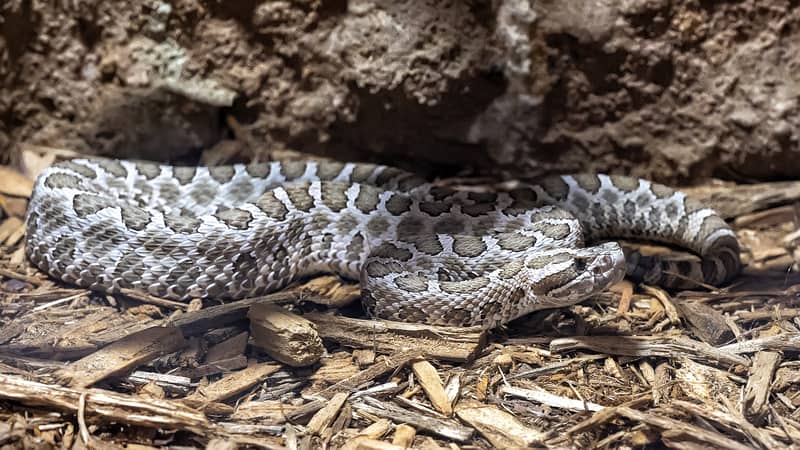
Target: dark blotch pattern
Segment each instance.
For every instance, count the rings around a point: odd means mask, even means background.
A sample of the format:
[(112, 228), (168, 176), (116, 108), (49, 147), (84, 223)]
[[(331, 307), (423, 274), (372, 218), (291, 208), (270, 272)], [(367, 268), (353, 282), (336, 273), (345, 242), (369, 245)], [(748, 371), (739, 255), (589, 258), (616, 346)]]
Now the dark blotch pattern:
[(443, 251), (443, 247), (437, 236), (428, 237), (417, 239), (415, 243), (415, 247), (420, 251), (429, 255), (437, 255)]
[(153, 179), (160, 175), (161, 171), (161, 167), (157, 164), (145, 162), (137, 162), (136, 165), (137, 172), (142, 175), (149, 180)]
[(353, 261), (359, 260), (360, 256), (364, 250), (364, 244), (365, 240), (363, 236), (358, 232), (350, 241), (346, 247), (346, 251), (348, 260)]
[(366, 272), (370, 277), (377, 278), (383, 277), (392, 273), (396, 273), (402, 271), (402, 268), (396, 263), (389, 262), (387, 263), (379, 261), (372, 261), (367, 264), (365, 268)]
[(529, 257), (526, 261), (526, 267), (537, 270), (539, 269), (543, 269), (549, 265), (555, 263), (560, 263), (567, 260), (571, 258), (571, 255), (564, 253), (560, 253), (553, 255), (541, 255)]
[(229, 227), (237, 229), (247, 229), (253, 219), (252, 214), (248, 211), (240, 209), (229, 209), (231, 210), (221, 211), (214, 216)]
[(427, 291), (428, 287), (428, 280), (422, 277), (414, 275), (405, 275), (407, 276), (402, 276), (395, 279), (395, 283), (397, 287), (403, 290), (414, 293), (419, 293)]
[(367, 222), (367, 230), (374, 236), (378, 236), (387, 231), (389, 227), (389, 222), (383, 217), (379, 216), (375, 216)]
[(90, 194), (78, 194), (73, 197), (73, 208), (78, 216), (84, 218), (89, 215), (96, 213), (105, 208), (116, 206), (112, 200), (101, 196)]
[(554, 290), (564, 286), (574, 279), (575, 273), (571, 270), (561, 270), (563, 271), (556, 272), (541, 279), (536, 283), (531, 286), (531, 288), (535, 294), (545, 296), (549, 294)]
[(398, 179), (397, 184), (397, 189), (401, 191), (409, 191), (413, 189), (422, 185), (426, 184), (426, 180), (422, 178), (414, 176), (409, 174)]
[[(485, 215), (495, 210), (495, 205), (491, 203), (478, 203), (480, 204), (466, 205), (461, 207), (461, 211), (465, 214), (474, 217)], [(512, 215), (522, 211), (524, 210), (518, 210), (520, 211), (515, 211)]]
[(653, 193), (657, 198), (662, 199), (668, 198), (674, 195), (676, 193), (673, 189), (661, 184), (657, 183), (652, 183), (650, 188)]
[(165, 201), (168, 205), (172, 204), (176, 202), (180, 199), (180, 192), (179, 187), (175, 185), (173, 181), (166, 181), (161, 183), (159, 187), (159, 197)]
[(570, 234), (571, 230), (569, 226), (563, 223), (556, 224), (543, 224), (534, 228), (542, 233), (546, 236), (554, 240), (563, 240), (567, 238)]
[(409, 211), (412, 203), (411, 199), (407, 196), (402, 194), (393, 194), (391, 198), (387, 200), (385, 206), (388, 211), (392, 214), (397, 216)]
[(338, 212), (347, 207), (347, 199), (346, 192), (349, 187), (347, 184), (338, 182), (322, 182), (321, 187), (322, 201), (332, 212)]
[(638, 178), (629, 177), (625, 176), (609, 176), (610, 179), (613, 185), (619, 189), (626, 192), (630, 192), (638, 189), (640, 181)]
[(284, 187), (284, 189), (295, 208), (308, 213), (314, 205), (314, 200), (309, 191), (309, 186), (305, 184), (301, 184), (297, 185), (288, 185)]
[(416, 237), (420, 234), (423, 229), (424, 225), (423, 221), (419, 218), (415, 217), (405, 217), (397, 226), (397, 236), (400, 241), (410, 242), (414, 242)]
[(380, 173), (376, 179), (376, 186), (384, 186), (389, 184), (397, 177), (401, 175), (405, 174), (405, 172), (399, 169), (387, 167)]
[(350, 177), (351, 181), (358, 183), (362, 183), (368, 180), (375, 170), (376, 166), (368, 164), (360, 164), (355, 166), (352, 172)]
[(299, 178), (303, 176), (306, 170), (306, 162), (300, 161), (288, 161), (281, 163), (281, 171), (287, 181), (291, 181)]
[(619, 195), (615, 190), (605, 189), (601, 195), (603, 201), (609, 204), (616, 204), (619, 200)]
[(454, 194), (453, 190), (439, 186), (435, 186), (430, 189), (429, 192), (433, 199), (439, 201), (443, 200), (449, 197)]
[(454, 236), (453, 249), (458, 255), (466, 257), (476, 257), (486, 251), (486, 245), (480, 237), (472, 236)]
[(380, 200), (379, 196), (380, 192), (379, 190), (365, 185), (360, 185), (358, 195), (355, 201), (355, 206), (361, 211), (365, 213), (369, 213), (375, 210)]
[(189, 195), (198, 205), (205, 206), (209, 205), (216, 197), (217, 188), (211, 183), (206, 181), (201, 183), (199, 182), (193, 184), (190, 189)]
[[(676, 219), (679, 216), (680, 212), (678, 208), (674, 202), (669, 202), (664, 208), (664, 214), (669, 218), (672, 220)], [(656, 223), (658, 222), (653, 222)]]
[(575, 181), (577, 182), (578, 186), (584, 190), (593, 194), (597, 193), (601, 186), (601, 182), (598, 176), (593, 174), (579, 174), (574, 176)]
[(90, 224), (83, 232), (83, 245), (85, 250), (97, 256), (103, 255), (108, 252), (110, 248), (119, 247), (127, 238), (123, 230), (115, 224), (113, 220), (109, 219), (103, 219)]
[(423, 202), (419, 204), (419, 209), (423, 212), (435, 217), (450, 211), (451, 205), (447, 203), (443, 202)]
[(168, 228), (177, 233), (185, 234), (197, 232), (199, 227), (202, 222), (198, 219), (192, 217), (186, 216), (169, 215), (164, 217), (165, 223)]
[(209, 175), (220, 184), (224, 184), (229, 182), (235, 174), (235, 169), (231, 166), (216, 166), (214, 167), (208, 167)]
[(271, 171), (271, 164), (267, 163), (252, 163), (245, 166), (245, 171), (251, 176), (255, 178), (263, 179), (268, 177)]
[[(504, 213), (508, 215), (516, 215), (523, 214), (539, 206), (539, 201), (538, 196), (534, 190), (526, 188), (521, 188), (510, 191), (509, 194), (512, 200), (511, 205), (504, 209)], [(558, 180), (562, 180), (559, 177)]]
[(454, 282), (446, 281), (440, 282), (440, 284), (442, 291), (452, 294), (474, 294), (479, 290), (485, 288), (489, 283), (489, 279), (485, 277), (477, 277), (469, 280), (459, 281), (452, 281)]
[(96, 160), (96, 164), (104, 170), (113, 176), (119, 178), (123, 178), (127, 177), (128, 172), (120, 162), (115, 160), (107, 159), (100, 159)]
[(465, 229), (465, 225), (462, 220), (454, 218), (445, 218), (436, 222), (433, 229), (434, 233), (439, 234), (451, 234), (451, 235), (463, 233)]
[(73, 171), (77, 173), (86, 178), (93, 179), (97, 177), (97, 173), (92, 169), (82, 164), (80, 164), (74, 161), (67, 161), (59, 164), (59, 167), (65, 168)]
[(701, 202), (689, 198), (685, 198), (684, 203), (684, 210), (687, 215), (706, 208), (700, 203)]
[(344, 167), (344, 164), (337, 162), (320, 162), (317, 167), (317, 175), (320, 180), (325, 181), (329, 181), (334, 179), (340, 174)]
[(484, 193), (482, 192), (470, 192), (466, 195), (469, 199), (477, 203), (492, 203), (496, 202), (498, 197), (497, 194), (489, 192)]
[(393, 244), (386, 242), (384, 242), (370, 253), (372, 257), (393, 259), (403, 261), (407, 261), (411, 259), (412, 255), (410, 251), (406, 249), (398, 247)]
[(351, 214), (347, 213), (342, 213), (336, 222), (336, 226), (338, 231), (341, 235), (346, 235), (359, 226), (359, 220)]
[(518, 252), (523, 251), (534, 245), (536, 241), (534, 237), (528, 236), (513, 232), (508, 232), (504, 233), (500, 233), (496, 236), (498, 244), (502, 249)]
[(282, 220), (286, 218), (288, 211), (285, 205), (277, 198), (273, 192), (266, 192), (257, 199), (254, 204), (268, 216), (273, 219)]
[(569, 185), (560, 177), (549, 177), (544, 179), (540, 185), (551, 197), (558, 201), (562, 201), (567, 199), (569, 192)]
[(255, 188), (252, 183), (248, 180), (240, 178), (236, 181), (226, 186), (228, 194), (233, 198), (240, 202), (242, 202), (250, 198), (251, 195), (255, 192)]
[(585, 211), (589, 209), (590, 205), (590, 201), (588, 197), (584, 194), (576, 191), (572, 198), (572, 204), (576, 210), (581, 211)]
[(503, 267), (500, 273), (500, 277), (505, 279), (509, 279), (513, 278), (521, 271), (524, 266), (523, 263), (518, 260), (511, 260)]
[(121, 213), (124, 224), (129, 228), (136, 231), (143, 231), (151, 219), (150, 214), (144, 209), (131, 205), (122, 205), (121, 209)]
[(193, 179), (197, 171), (196, 167), (173, 167), (173, 175), (178, 181), (182, 185), (186, 185), (190, 183)]
[(81, 186), (83, 181), (80, 177), (74, 175), (61, 173), (50, 173), (45, 180), (45, 186), (51, 189), (74, 188)]

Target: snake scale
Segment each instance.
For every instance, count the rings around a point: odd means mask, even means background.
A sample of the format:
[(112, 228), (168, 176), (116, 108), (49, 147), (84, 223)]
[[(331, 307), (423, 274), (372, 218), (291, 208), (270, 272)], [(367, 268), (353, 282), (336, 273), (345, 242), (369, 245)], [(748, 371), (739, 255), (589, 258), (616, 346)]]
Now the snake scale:
[[(733, 231), (714, 211), (663, 185), (629, 177), (598, 175), (555, 176), (544, 179), (540, 184), (497, 193), (464, 192), (438, 187), (400, 169), (370, 164), (323, 162), (283, 162), (212, 167), (184, 167), (99, 158), (65, 161), (45, 170), (37, 179), (28, 212), (26, 254), (34, 264), (54, 278), (79, 286), (111, 293), (127, 288), (182, 302), (193, 298), (240, 299), (278, 290), (296, 279), (316, 273), (330, 272), (361, 281), (363, 301), (370, 314), (387, 319), (445, 325), (478, 325), (489, 329), (535, 310), (573, 305), (621, 280), (624, 275), (667, 287), (696, 286), (696, 281), (717, 285), (730, 281), (740, 270), (739, 245)], [(636, 238), (676, 245), (695, 253), (700, 258), (677, 261), (625, 251), (609, 238)]]

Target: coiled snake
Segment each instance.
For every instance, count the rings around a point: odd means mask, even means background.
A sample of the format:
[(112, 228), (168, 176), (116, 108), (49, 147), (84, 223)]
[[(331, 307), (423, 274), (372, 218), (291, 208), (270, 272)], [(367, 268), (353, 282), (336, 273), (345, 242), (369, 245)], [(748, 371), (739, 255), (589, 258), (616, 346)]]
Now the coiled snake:
[[(26, 253), (34, 265), (63, 282), (112, 293), (126, 287), (169, 299), (214, 298), (234, 301), (280, 289), (297, 278), (321, 272), (330, 272), (361, 281), (363, 302), (372, 314), (388, 319), (450, 325), (480, 325), (489, 329), (535, 310), (572, 305), (598, 293), (628, 274), (640, 280), (669, 287), (693, 286), (693, 280), (717, 285), (729, 281), (740, 269), (739, 246), (734, 233), (715, 212), (665, 186), (634, 178), (598, 175), (548, 177), (541, 184), (495, 194), (455, 191), (439, 188), (399, 169), (369, 164), (318, 162), (292, 162), (212, 167), (180, 167), (106, 159), (64, 161), (44, 171), (37, 180), (28, 211)], [(585, 246), (611, 237), (645, 239), (681, 246), (699, 255), (701, 260), (676, 262), (624, 251), (614, 241)]]

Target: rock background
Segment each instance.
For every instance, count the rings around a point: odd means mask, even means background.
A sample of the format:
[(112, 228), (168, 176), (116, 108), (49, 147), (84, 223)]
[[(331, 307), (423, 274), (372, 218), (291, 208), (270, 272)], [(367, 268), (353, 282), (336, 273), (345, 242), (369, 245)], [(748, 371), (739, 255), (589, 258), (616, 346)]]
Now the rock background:
[(344, 159), (375, 160), (420, 170), (465, 171), (528, 178), (545, 172), (600, 171), (634, 174), (673, 183), (692, 183), (713, 176), (742, 180), (800, 177), (800, 5), (797, 1), (753, 0), (733, 2), (647, 0), (557, 1), (406, 1), (333, 0), (113, 2), (14, 0), (0, 4), (0, 162), (13, 161), (24, 145), (64, 148), (87, 153), (168, 160), (196, 157), (199, 151), (223, 142), (244, 147), (243, 157), (262, 157), (277, 149), (299, 150)]

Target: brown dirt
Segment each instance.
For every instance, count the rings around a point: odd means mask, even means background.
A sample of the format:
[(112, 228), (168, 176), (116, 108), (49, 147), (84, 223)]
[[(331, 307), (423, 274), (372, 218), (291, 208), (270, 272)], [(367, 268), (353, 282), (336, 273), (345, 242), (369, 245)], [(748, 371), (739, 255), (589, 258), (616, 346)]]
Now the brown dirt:
[(108, 2), (33, 2), (22, 0), (0, 5), (0, 157), (13, 160), (24, 143), (118, 156), (171, 159), (193, 154), (231, 135), (230, 122), (235, 119), (249, 139), (251, 155), (281, 148), (308, 151), (346, 159), (373, 159), (413, 166), (420, 163), (501, 170), (508, 175), (526, 178), (542, 172), (583, 170), (625, 172), (666, 181), (696, 182), (712, 174), (746, 179), (791, 177), (800, 175), (798, 93), (800, 82), (800, 7), (788, 1), (700, 2), (633, 1), (537, 2), (534, 9), (521, 0), (494, 2), (244, 1)]

